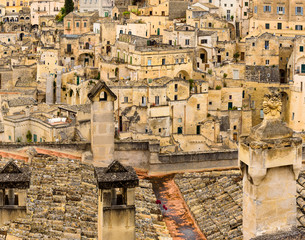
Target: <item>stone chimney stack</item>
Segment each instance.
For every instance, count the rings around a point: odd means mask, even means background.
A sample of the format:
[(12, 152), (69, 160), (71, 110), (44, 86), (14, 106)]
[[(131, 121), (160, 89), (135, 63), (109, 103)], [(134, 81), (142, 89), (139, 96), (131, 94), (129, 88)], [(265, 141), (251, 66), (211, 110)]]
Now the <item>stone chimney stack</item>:
[(88, 96), (91, 101), (91, 148), (93, 156), (93, 165), (103, 167), (107, 166), (114, 161), (114, 135), (115, 131), (114, 122), (114, 102), (117, 97), (108, 87), (104, 82), (100, 81), (90, 90)]
[(252, 128), (250, 135), (247, 137), (241, 137), (239, 148), (239, 162), (243, 175), (243, 236), (245, 240), (267, 234), (273, 234), (279, 231), (288, 231), (297, 225), (296, 213), (297, 215), (296, 202), (296, 183), (302, 164), (302, 140), (293, 136), (293, 131), (282, 122), (280, 114), (282, 105), (280, 94), (274, 94), (265, 95), (263, 104), (264, 118), (262, 123)]

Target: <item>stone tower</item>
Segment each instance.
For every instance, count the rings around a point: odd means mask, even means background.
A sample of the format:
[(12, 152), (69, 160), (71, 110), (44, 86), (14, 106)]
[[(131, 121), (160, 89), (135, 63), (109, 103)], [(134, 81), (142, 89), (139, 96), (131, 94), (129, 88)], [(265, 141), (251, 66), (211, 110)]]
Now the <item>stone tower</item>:
[(98, 239), (101, 240), (135, 240), (135, 187), (137, 187), (139, 183), (137, 175), (133, 168), (128, 166), (124, 166), (117, 161), (113, 161), (108, 167), (95, 167), (95, 174), (97, 178), (99, 191), (98, 206)]
[(104, 82), (100, 81), (90, 90), (88, 97), (91, 101), (91, 148), (93, 155), (93, 164), (96, 166), (108, 166), (114, 159), (114, 135), (115, 131), (114, 124), (114, 102), (117, 97), (108, 87)]
[(264, 119), (262, 123), (252, 128), (250, 135), (247, 137), (241, 137), (239, 148), (239, 162), (243, 175), (243, 235), (245, 240), (253, 238), (260, 235), (271, 234), (281, 231), (288, 231), (296, 226), (296, 182), (301, 168), (302, 160), (302, 139), (293, 137), (293, 131), (282, 122), (280, 113), (282, 105), (280, 95), (273, 93), (264, 97), (263, 105)]

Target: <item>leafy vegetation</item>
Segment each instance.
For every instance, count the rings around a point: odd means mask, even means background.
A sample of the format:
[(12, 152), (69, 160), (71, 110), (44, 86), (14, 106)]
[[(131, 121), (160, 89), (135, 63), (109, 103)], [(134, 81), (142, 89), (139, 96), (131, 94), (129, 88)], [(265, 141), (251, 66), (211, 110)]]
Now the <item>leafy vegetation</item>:
[(30, 142), (28, 143), (32, 142), (32, 134), (30, 130), (29, 129), (26, 135), (27, 141), (28, 142)]

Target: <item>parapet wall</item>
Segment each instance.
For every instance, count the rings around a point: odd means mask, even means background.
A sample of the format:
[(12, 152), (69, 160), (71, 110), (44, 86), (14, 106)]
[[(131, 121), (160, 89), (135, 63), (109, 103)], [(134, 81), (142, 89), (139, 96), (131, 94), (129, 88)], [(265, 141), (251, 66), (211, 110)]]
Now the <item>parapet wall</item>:
[[(160, 144), (156, 141), (115, 141), (115, 147), (114, 158), (125, 165), (130, 165), (137, 168), (149, 171), (150, 174), (194, 171), (198, 171), (206, 169), (213, 169), (238, 168), (238, 150), (224, 150), (200, 152), (182, 152), (176, 153), (160, 154)], [(90, 142), (66, 143), (53, 143), (45, 142), (43, 143), (0, 143), (0, 150), (10, 151), (11, 152), (26, 147), (37, 147), (57, 150), (60, 151), (79, 151), (81, 152), (90, 151)], [(305, 146), (303, 146), (303, 162), (305, 158)]]
[(0, 144), (0, 149), (5, 150), (11, 151), (14, 150), (21, 148), (28, 147), (43, 147), (58, 150), (70, 150), (72, 149), (76, 151), (89, 151), (90, 149), (90, 142), (86, 142), (66, 143), (46, 142), (27, 143), (25, 142), (3, 142), (1, 143)]

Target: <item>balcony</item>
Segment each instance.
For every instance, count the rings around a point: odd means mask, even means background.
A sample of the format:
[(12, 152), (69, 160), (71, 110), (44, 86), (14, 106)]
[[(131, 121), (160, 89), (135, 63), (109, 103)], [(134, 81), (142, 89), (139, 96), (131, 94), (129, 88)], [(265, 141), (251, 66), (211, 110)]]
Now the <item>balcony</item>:
[(71, 49), (65, 49), (65, 54), (70, 55), (74, 54), (73, 53), (73, 50)]

